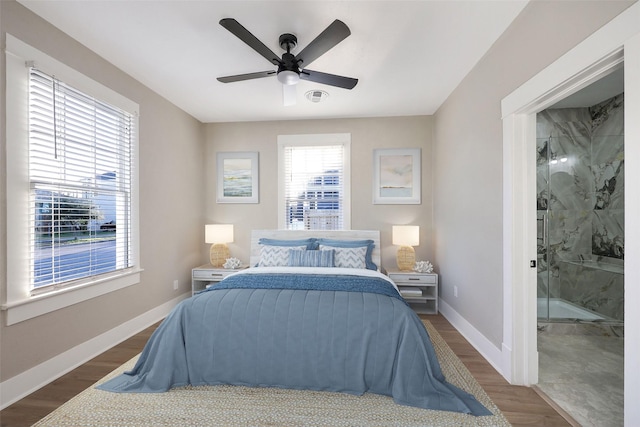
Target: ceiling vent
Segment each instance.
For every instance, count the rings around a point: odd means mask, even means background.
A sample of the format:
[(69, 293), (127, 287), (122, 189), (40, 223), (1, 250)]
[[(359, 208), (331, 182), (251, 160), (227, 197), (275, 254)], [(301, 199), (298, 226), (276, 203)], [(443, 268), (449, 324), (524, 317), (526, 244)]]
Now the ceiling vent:
[(312, 90), (305, 93), (306, 98), (310, 101), (314, 103), (318, 103), (326, 99), (330, 95), (326, 92), (321, 90)]

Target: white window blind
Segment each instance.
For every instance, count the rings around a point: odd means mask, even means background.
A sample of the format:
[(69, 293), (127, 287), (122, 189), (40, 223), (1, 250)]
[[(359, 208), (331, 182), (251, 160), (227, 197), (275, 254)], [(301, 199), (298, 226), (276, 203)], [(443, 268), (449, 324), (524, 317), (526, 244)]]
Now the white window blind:
[(29, 82), (29, 149), (31, 273), (30, 283), (32, 295), (64, 287), (82, 285), (132, 266), (131, 239), (131, 171), (134, 118), (132, 114), (87, 95), (36, 69), (31, 67)]
[(287, 229), (336, 230), (345, 228), (345, 144), (331, 144), (329, 145), (287, 145), (283, 147), (284, 188), (285, 225)]

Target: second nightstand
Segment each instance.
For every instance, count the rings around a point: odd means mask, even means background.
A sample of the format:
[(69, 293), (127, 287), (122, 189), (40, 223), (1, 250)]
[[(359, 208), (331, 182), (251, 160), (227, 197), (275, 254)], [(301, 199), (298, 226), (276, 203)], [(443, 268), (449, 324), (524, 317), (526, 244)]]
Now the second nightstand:
[(192, 297), (196, 293), (206, 288), (211, 284), (219, 282), (229, 275), (239, 271), (240, 270), (246, 268), (246, 266), (235, 269), (229, 269), (213, 267), (211, 264), (205, 264), (192, 269)]
[(387, 273), (390, 279), (395, 283), (403, 297), (416, 313), (425, 314), (438, 314), (438, 275), (434, 273), (420, 273), (411, 271), (389, 270)]

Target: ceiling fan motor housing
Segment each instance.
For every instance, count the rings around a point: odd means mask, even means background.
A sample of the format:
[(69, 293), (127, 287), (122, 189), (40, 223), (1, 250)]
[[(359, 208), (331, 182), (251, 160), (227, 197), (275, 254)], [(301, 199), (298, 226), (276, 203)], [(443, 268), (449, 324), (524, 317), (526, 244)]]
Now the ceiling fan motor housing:
[(286, 33), (279, 36), (279, 44), (283, 50), (286, 50), (288, 54), (292, 49), (293, 51), (297, 45), (297, 38), (294, 34)]

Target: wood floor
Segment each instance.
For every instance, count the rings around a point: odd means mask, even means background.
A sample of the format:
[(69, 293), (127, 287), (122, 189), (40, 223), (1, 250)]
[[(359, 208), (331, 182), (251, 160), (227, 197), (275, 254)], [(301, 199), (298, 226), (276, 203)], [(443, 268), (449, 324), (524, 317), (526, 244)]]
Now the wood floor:
[[(504, 379), (451, 325), (442, 315), (422, 316), (430, 321), (504, 414), (513, 426), (570, 426), (565, 420), (531, 388), (509, 385)], [(102, 354), (0, 412), (0, 423), (2, 427), (15, 427), (30, 426), (122, 364), (140, 352), (149, 337), (158, 325), (156, 324)]]

